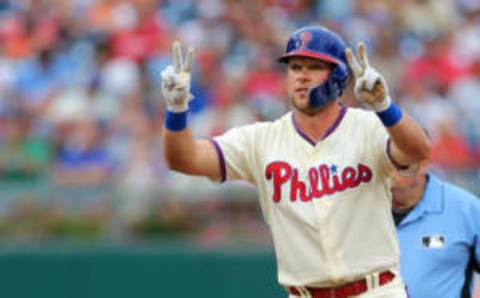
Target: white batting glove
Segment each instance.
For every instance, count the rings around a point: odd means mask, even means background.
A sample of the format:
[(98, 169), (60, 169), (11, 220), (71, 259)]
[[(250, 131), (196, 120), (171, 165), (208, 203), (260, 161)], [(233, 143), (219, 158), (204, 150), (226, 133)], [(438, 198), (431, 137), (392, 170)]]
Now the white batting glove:
[(361, 42), (357, 44), (357, 50), (359, 57), (360, 63), (359, 63), (352, 52), (348, 47), (345, 51), (346, 56), (350, 67), (353, 73), (355, 80), (354, 92), (356, 97), (365, 108), (377, 112), (381, 112), (387, 109), (390, 105), (392, 100), (391, 99), (386, 81), (382, 75), (377, 70), (370, 66), (366, 52), (365, 45)]
[(161, 94), (166, 103), (167, 110), (176, 113), (181, 113), (188, 110), (188, 103), (193, 99), (193, 95), (190, 93), (191, 77), (191, 71), (193, 62), (194, 50), (191, 46), (188, 48), (185, 61), (183, 62), (181, 44), (176, 40), (172, 45), (173, 65), (168, 65), (161, 73)]

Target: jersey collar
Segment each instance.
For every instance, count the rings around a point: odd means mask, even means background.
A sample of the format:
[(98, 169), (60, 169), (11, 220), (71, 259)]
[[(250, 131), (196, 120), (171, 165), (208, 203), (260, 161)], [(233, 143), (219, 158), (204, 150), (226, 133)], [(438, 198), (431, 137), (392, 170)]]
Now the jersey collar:
[[(342, 107), (337, 117), (330, 127), (326, 130), (325, 134), (322, 136), (321, 140), (325, 139), (330, 135), (338, 128), (344, 117), (348, 109), (346, 106), (342, 106)], [(298, 134), (309, 143), (313, 146), (315, 146), (316, 142), (307, 136), (307, 135), (298, 125), (295, 118), (295, 112), (292, 112), (292, 122), (295, 129)]]

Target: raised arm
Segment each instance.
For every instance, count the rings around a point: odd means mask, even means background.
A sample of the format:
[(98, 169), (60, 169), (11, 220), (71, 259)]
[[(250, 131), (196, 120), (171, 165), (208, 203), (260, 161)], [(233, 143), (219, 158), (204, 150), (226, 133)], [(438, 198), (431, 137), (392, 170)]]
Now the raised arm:
[(421, 162), (429, 158), (430, 152), (430, 143), (424, 131), (408, 114), (404, 112), (392, 101), (388, 91), (388, 87), (384, 78), (377, 70), (370, 66), (363, 42), (357, 45), (359, 60), (358, 62), (351, 50), (347, 49), (345, 53), (351, 70), (355, 79), (355, 85), (354, 89), (357, 99), (361, 102), (364, 107), (377, 113), (378, 116), (386, 128), (391, 138), (390, 154), (394, 162), (399, 165), (408, 165)]
[(166, 111), (164, 127), (162, 134), (164, 156), (169, 168), (176, 171), (192, 175), (199, 175), (208, 177), (214, 180), (219, 180), (221, 176), (221, 172), (217, 153), (214, 144), (207, 140), (195, 140), (192, 135), (191, 131), (187, 126), (188, 103), (193, 97), (190, 91), (190, 83), (194, 52), (193, 48), (189, 47), (185, 60), (183, 57), (181, 46), (179, 42), (173, 42), (172, 49), (173, 65), (168, 66), (161, 72), (161, 90), (162, 96), (166, 103)]

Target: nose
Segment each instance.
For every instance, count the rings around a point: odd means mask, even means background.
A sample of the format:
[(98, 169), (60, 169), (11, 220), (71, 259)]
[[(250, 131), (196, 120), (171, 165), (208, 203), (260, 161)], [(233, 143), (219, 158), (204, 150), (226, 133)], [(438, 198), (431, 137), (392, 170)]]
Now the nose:
[(305, 67), (303, 67), (299, 72), (298, 80), (302, 82), (307, 82), (311, 80), (310, 75), (307, 68)]

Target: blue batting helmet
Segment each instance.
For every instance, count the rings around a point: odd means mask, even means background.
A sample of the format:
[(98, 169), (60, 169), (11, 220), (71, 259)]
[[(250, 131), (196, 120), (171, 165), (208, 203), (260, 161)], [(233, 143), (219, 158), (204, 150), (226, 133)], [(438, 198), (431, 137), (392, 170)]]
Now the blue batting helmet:
[(333, 64), (334, 66), (329, 79), (323, 84), (311, 90), (310, 95), (310, 104), (313, 106), (320, 106), (340, 96), (347, 85), (348, 75), (348, 64), (345, 54), (346, 44), (340, 36), (333, 32), (323, 27), (317, 26), (307, 26), (296, 31), (290, 36), (285, 53), (277, 60), (286, 64), (291, 57), (308, 57), (322, 60)]

